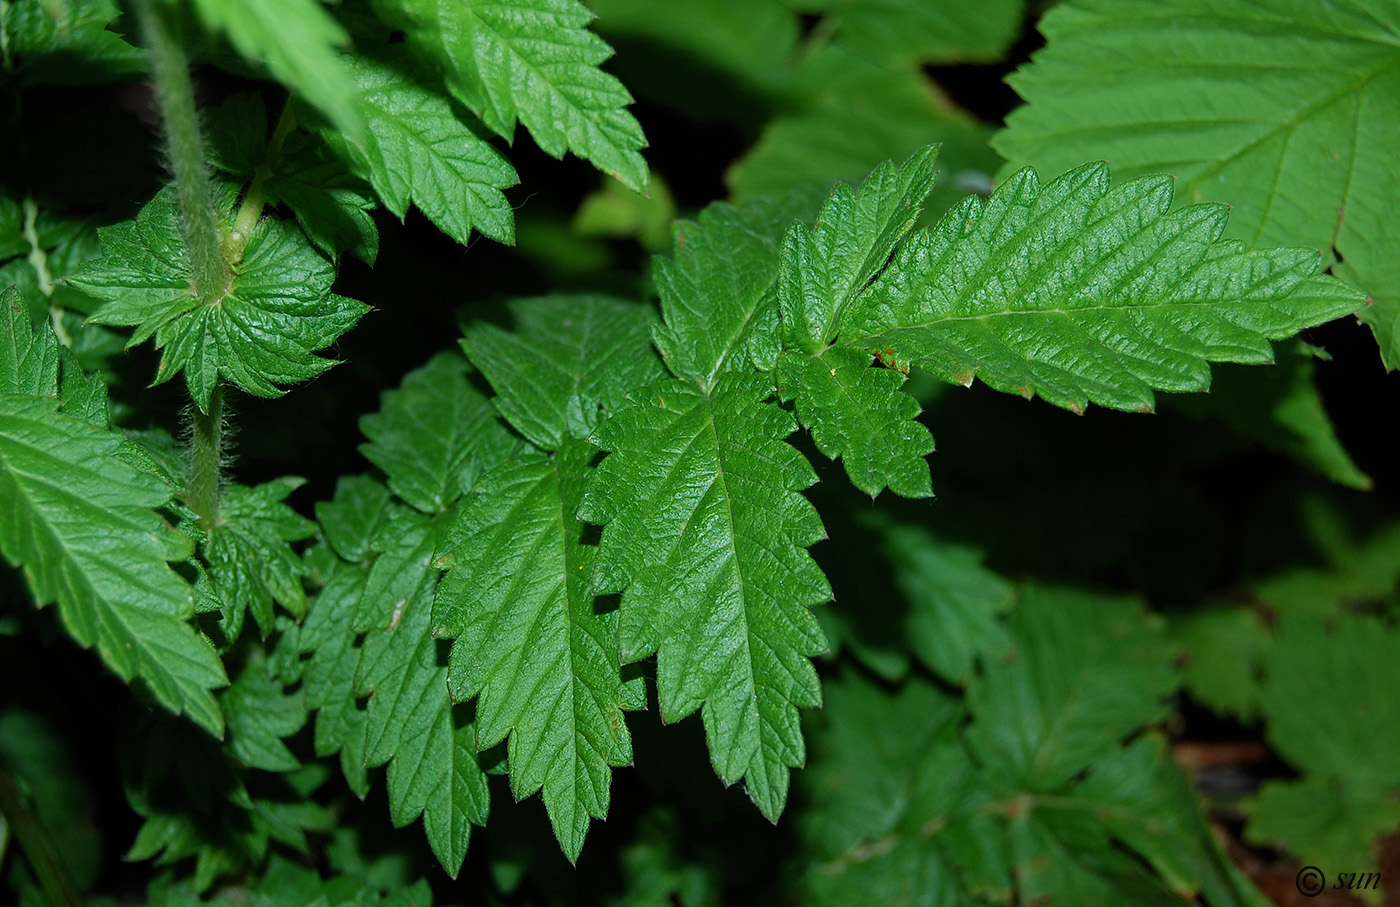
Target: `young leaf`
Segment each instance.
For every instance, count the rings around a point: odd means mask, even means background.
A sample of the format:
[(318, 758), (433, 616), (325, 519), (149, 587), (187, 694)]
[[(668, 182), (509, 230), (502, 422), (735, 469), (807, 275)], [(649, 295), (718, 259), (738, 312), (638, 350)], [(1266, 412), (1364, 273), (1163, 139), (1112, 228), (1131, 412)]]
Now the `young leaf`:
[(1356, 310), (1360, 294), (1331, 277), (1318, 276), (1319, 256), (1303, 249), (1248, 251), (1235, 241), (1219, 241), (1228, 215), (1223, 205), (1196, 205), (1171, 212), (1172, 182), (1166, 177), (1131, 180), (1110, 190), (1107, 166), (1089, 163), (1042, 186), (1033, 170), (1020, 171), (985, 201), (974, 196), (947, 214), (937, 227), (913, 235), (874, 284), (843, 310), (839, 343), (877, 352), (886, 363), (914, 363), (947, 380), (967, 384), (975, 375), (997, 390), (1040, 397), (1079, 412), (1090, 402), (1120, 409), (1151, 410), (1154, 390), (1200, 391), (1209, 384), (1208, 361), (1267, 362), (1273, 357), (1269, 341)]
[(183, 369), (192, 396), (202, 409), (208, 409), (210, 394), (222, 376), (256, 396), (275, 397), (285, 392), (276, 385), (298, 382), (316, 376), (337, 363), (314, 355), (352, 327), (369, 307), (329, 292), (336, 271), (332, 262), (314, 248), (296, 226), (267, 217), (257, 223), (229, 287), (217, 304), (202, 305), (191, 289), (191, 271), (173, 191), (167, 187), (142, 209), (134, 220), (100, 230), (104, 258), (87, 265), (69, 280), (85, 292), (107, 301), (89, 320), (96, 324), (136, 326), (131, 345), (154, 336), (156, 346), (164, 350), (156, 381), (165, 381)]
[(519, 182), (514, 169), (499, 151), (461, 119), (439, 89), (407, 72), (408, 60), (386, 61), (355, 57), (351, 69), (355, 85), (355, 99), (366, 125), (362, 135), (347, 135), (335, 130), (325, 130), (324, 136), (374, 188), (389, 210), (402, 220), (411, 202), (424, 212), (432, 222), (458, 242), (466, 244), (473, 228), (499, 242), (514, 242), (513, 209), (501, 191)]
[(579, 0), (467, 0), (449, 5), (430, 0), (376, 0), (385, 17), (406, 29), (410, 40), (438, 63), (453, 94), (482, 118), (487, 128), (510, 140), (518, 118), (542, 150), (558, 159), (570, 150), (640, 192), (646, 187), (647, 168), (638, 150), (646, 144), (640, 125), (626, 109), (633, 99), (620, 82), (597, 67), (612, 54), (611, 48), (586, 28), (593, 15)]
[(602, 416), (622, 406), (626, 393), (661, 379), (665, 373), (650, 347), (648, 329), (655, 319), (650, 308), (602, 295), (561, 295), (513, 301), (510, 306), (515, 328), (512, 332), (481, 321), (467, 327), (462, 345), (469, 359), (482, 371), (498, 394), (494, 405), (507, 420), (530, 441), (545, 450), (557, 450), (566, 438), (585, 438)]
[(164, 522), (154, 509), (169, 503), (173, 491), (163, 479), (138, 470), (117, 455), (125, 440), (114, 431), (59, 412), (57, 377), (58, 344), (48, 326), (31, 332), (27, 310), (14, 290), (0, 294), (0, 553), (21, 567), (38, 605), (57, 602), (66, 630), (83, 646), (95, 645), (105, 662), (125, 680), (140, 678), (163, 706), (187, 716), (214, 735), (222, 735), (224, 721), (210, 690), (228, 682), (210, 643), (186, 622), (193, 614), (191, 588), (166, 565), (192, 555), (190, 542)]
[(658, 694), (663, 721), (675, 722), (701, 707), (713, 765), (725, 784), (744, 778), (749, 794), (764, 815), (775, 821), (786, 799), (789, 767), (801, 765), (806, 757), (796, 710), (820, 704), (820, 686), (809, 659), (827, 648), (809, 608), (831, 597), (825, 578), (804, 549), (825, 536), (819, 516), (799, 492), (816, 480), (809, 463), (782, 441), (795, 427), (789, 415), (765, 401), (773, 386), (760, 376), (727, 374), (707, 392), (686, 381), (665, 381), (633, 394), (633, 403), (596, 428), (591, 441), (610, 453), (598, 468), (579, 515), (604, 526), (596, 562), (595, 591), (623, 592), (619, 634), (623, 662), (632, 662), (656, 652)]
[(380, 412), (362, 417), (359, 426), (370, 442), (359, 446), (362, 454), (387, 474), (389, 488), (407, 503), (429, 514), (442, 511), (476, 482), (483, 472), (510, 454), (519, 443), (496, 418), (489, 402), (467, 380), (468, 365), (459, 354), (442, 353), (405, 377), (398, 389), (384, 393)]
[(335, 49), (349, 43), (349, 36), (336, 19), (314, 0), (193, 0), (194, 10), (206, 26), (224, 32), (237, 50), (250, 61), (265, 62), (272, 76), (303, 96), (328, 116), (338, 129), (357, 136), (363, 128), (358, 107), (354, 99), (354, 86), (344, 58)]
[(273, 630), (273, 605), (275, 601), (297, 618), (305, 617), (306, 599), (301, 580), (306, 568), (288, 544), (314, 535), (316, 525), (281, 502), (305, 481), (299, 478), (288, 477), (251, 488), (230, 484), (222, 493), (219, 524), (209, 531), (204, 547), (209, 577), (222, 602), (226, 637), (231, 641), (237, 637), (245, 609), (252, 614), (264, 639)]
[[(994, 141), (997, 150), (1017, 165), (1033, 163), (1054, 172), (1094, 156), (1107, 156), (1122, 175), (1168, 172), (1180, 179), (1179, 193), (1189, 201), (1216, 200), (1232, 205), (1230, 235), (1254, 244), (1306, 246), (1341, 259), (1335, 273), (1363, 288), (1376, 302), (1361, 314), (1372, 326), (1388, 368), (1400, 367), (1400, 229), (1384, 200), (1400, 196), (1400, 174), (1389, 151), (1400, 142), (1394, 99), (1400, 96), (1400, 12), (1393, 3), (1300, 4), (1289, 0), (1180, 0), (1167, 9), (1153, 0), (1078, 0), (1053, 7), (1040, 24), (1048, 46), (1009, 81), (1028, 103), (1013, 112)], [(1172, 40), (1162, 41), (1163, 17), (1170, 17)]]
[(567, 441), (554, 455), (526, 454), (505, 462), (486, 475), (465, 503), (440, 546), (437, 564), (449, 569), (438, 590), (433, 612), (434, 635), (456, 637), (449, 666), (453, 698), (460, 702), (477, 695), (477, 745), (485, 749), (510, 736), (508, 752), (512, 789), (518, 800), (540, 789), (561, 847), (572, 862), (579, 856), (590, 819), (607, 816), (611, 767), (631, 764), (632, 750), (622, 711), (646, 705), (639, 678), (624, 682), (617, 663), (617, 614), (595, 612), (591, 586), (595, 546), (582, 544), (584, 524), (576, 518), (595, 449), (579, 441)]
[[(478, 761), (475, 729), (453, 705), (448, 689), (448, 671), (438, 663), (438, 644), (430, 633), (433, 596), (439, 574), (431, 562), (436, 539), (427, 517), (405, 509), (399, 517), (387, 523), (376, 546), (386, 551), (371, 569), (366, 594), (359, 607), (379, 613), (387, 603), (393, 608), (390, 623), (366, 634), (355, 676), (355, 694), (369, 697), (366, 711), (364, 757), (368, 767), (388, 763), (387, 779), (391, 818), (396, 826), (407, 825), (421, 814), (430, 845), (448, 874), (455, 877), (464, 860), (471, 824), (484, 825), (488, 808), (486, 777)], [(379, 584), (376, 573), (406, 574), (415, 584), (405, 597), (386, 603), (368, 592)]]

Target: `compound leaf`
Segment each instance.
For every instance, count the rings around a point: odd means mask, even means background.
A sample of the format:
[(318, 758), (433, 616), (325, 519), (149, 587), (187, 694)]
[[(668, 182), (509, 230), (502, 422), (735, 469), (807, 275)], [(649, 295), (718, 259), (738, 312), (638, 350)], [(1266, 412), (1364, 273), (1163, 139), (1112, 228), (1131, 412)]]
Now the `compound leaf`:
[(660, 380), (665, 374), (650, 346), (648, 328), (655, 321), (651, 308), (602, 295), (560, 295), (512, 301), (513, 332), (481, 321), (466, 328), (462, 345), (469, 359), (484, 373), (498, 394), (494, 406), (528, 440), (545, 450), (557, 450), (566, 438), (585, 438), (602, 416), (622, 405), (627, 392)]
[(248, 60), (264, 63), (275, 78), (303, 96), (327, 115), (340, 130), (356, 136), (364, 129), (354, 97), (354, 84), (346, 64), (347, 58), (340, 55), (335, 48), (349, 44), (349, 35), (332, 15), (314, 0), (193, 0), (194, 10), (206, 26), (224, 32), (237, 50)]
[(433, 223), (458, 242), (468, 243), (472, 229), (503, 243), (514, 242), (513, 211), (502, 190), (519, 182), (514, 169), (498, 149), (463, 122), (437, 87), (410, 74), (395, 63), (359, 57), (352, 64), (357, 103), (366, 125), (359, 136), (328, 130), (323, 134), (352, 164), (358, 176), (368, 180), (389, 210), (402, 219), (411, 203), (417, 206)]
[(380, 412), (363, 416), (359, 426), (370, 442), (360, 446), (360, 452), (387, 475), (389, 488), (404, 501), (424, 512), (435, 513), (444, 510), (490, 466), (511, 453), (517, 443), (496, 417), (490, 402), (467, 381), (468, 365), (459, 354), (442, 353), (405, 377), (398, 389), (384, 393)]
[(595, 592), (623, 592), (619, 633), (624, 663), (657, 653), (657, 684), (662, 719), (676, 722), (701, 706), (712, 763), (725, 784), (744, 778), (750, 796), (765, 816), (775, 820), (785, 802), (791, 768), (806, 758), (797, 709), (820, 704), (820, 686), (809, 658), (827, 649), (822, 633), (808, 608), (830, 598), (830, 587), (804, 548), (825, 537), (821, 520), (799, 492), (816, 480), (811, 466), (783, 440), (795, 428), (791, 416), (768, 402), (773, 385), (760, 375), (726, 374), (707, 392), (686, 381), (665, 381), (633, 394), (633, 403), (596, 428), (591, 440), (607, 452), (586, 495), (579, 515), (604, 526), (597, 555)]
[(31, 332), (27, 309), (14, 290), (0, 294), (0, 553), (21, 568), (38, 605), (57, 602), (66, 630), (83, 646), (96, 646), (104, 661), (127, 681), (139, 677), (163, 706), (187, 716), (214, 735), (222, 735), (224, 720), (210, 690), (228, 682), (212, 646), (186, 621), (193, 616), (192, 590), (166, 563), (190, 557), (192, 546), (154, 511), (169, 502), (173, 491), (161, 477), (134, 468), (118, 455), (125, 442), (119, 433), (59, 411), (57, 380), (58, 346), (49, 326)]
[(631, 764), (632, 750), (622, 711), (646, 704), (639, 678), (624, 682), (617, 659), (617, 614), (595, 612), (591, 583), (595, 546), (582, 544), (585, 525), (575, 517), (596, 450), (581, 441), (567, 441), (554, 455), (526, 454), (508, 461), (487, 474), (465, 503), (439, 549), (438, 564), (449, 569), (438, 590), (433, 619), (435, 635), (456, 637), (450, 662), (450, 684), (456, 701), (477, 696), (477, 745), (485, 749), (510, 736), (508, 752), (512, 788), (518, 800), (540, 790), (562, 848), (571, 861), (577, 860), (591, 818), (605, 818), (609, 802), (610, 767)]
[(1375, 330), (1387, 367), (1400, 367), (1400, 232), (1387, 201), (1400, 195), (1400, 175), (1392, 153), (1400, 139), (1400, 6), (1354, 0), (1318, 4), (1279, 0), (1178, 0), (1168, 5), (1149, 0), (1076, 0), (1052, 8), (1040, 24), (1048, 43), (1029, 66), (1009, 79), (1027, 103), (1012, 113), (993, 145), (1009, 160), (1055, 171), (1096, 155), (1108, 157), (1122, 176), (1167, 172), (1179, 178), (1178, 193), (1189, 201), (1218, 200), (1232, 205), (1230, 235), (1254, 244), (1308, 247), (1339, 258), (1334, 272), (1366, 290), (1376, 302), (1361, 314)]
[(1247, 251), (1236, 241), (1220, 241), (1228, 213), (1222, 205), (1196, 205), (1171, 212), (1172, 186), (1168, 177), (1134, 179), (1110, 190), (1108, 168), (1097, 162), (1068, 172), (1043, 187), (1032, 169), (1018, 172), (986, 200), (970, 197), (930, 230), (919, 232), (904, 244), (879, 279), (842, 312), (839, 343), (874, 351), (889, 364), (914, 363), (947, 380), (968, 384), (975, 375), (997, 390), (1039, 396), (1079, 412), (1090, 402), (1120, 409), (1151, 410), (1154, 390), (1198, 391), (1209, 385), (1208, 361), (1267, 362), (1273, 357), (1269, 342), (1355, 310), (1362, 300), (1357, 292), (1331, 277), (1320, 276), (1317, 253), (1299, 249)]
[(134, 220), (99, 229), (104, 257), (83, 267), (69, 282), (105, 302), (89, 319), (92, 323), (137, 327), (130, 342), (134, 345), (154, 336), (156, 346), (164, 350), (156, 380), (164, 381), (183, 370), (193, 399), (207, 411), (210, 395), (222, 376), (257, 397), (276, 397), (285, 392), (277, 386), (314, 378), (336, 362), (313, 355), (351, 328), (369, 307), (329, 292), (336, 273), (334, 264), (312, 246), (296, 226), (270, 217), (262, 219), (254, 230), (227, 291), (216, 304), (202, 304), (191, 288), (191, 267), (172, 186), (147, 203)]
[(646, 187), (647, 169), (639, 150), (646, 145), (640, 125), (626, 109), (633, 99), (618, 80), (597, 67), (613, 53), (606, 43), (586, 28), (594, 15), (577, 0), (464, 0), (450, 5), (432, 0), (378, 0), (387, 17), (406, 28), (410, 39), (443, 68), (449, 89), (493, 131), (510, 140), (517, 120), (524, 124), (539, 147), (557, 159), (570, 150), (640, 192)]

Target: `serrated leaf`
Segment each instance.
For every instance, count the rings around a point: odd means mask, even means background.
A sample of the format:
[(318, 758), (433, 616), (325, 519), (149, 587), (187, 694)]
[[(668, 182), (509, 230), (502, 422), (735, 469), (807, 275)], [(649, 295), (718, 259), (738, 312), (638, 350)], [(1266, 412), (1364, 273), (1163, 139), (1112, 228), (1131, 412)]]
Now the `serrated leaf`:
[(1400, 805), (1392, 795), (1381, 795), (1366, 785), (1353, 784), (1346, 778), (1308, 774), (1297, 780), (1269, 780), (1264, 782), (1252, 804), (1245, 836), (1249, 842), (1264, 846), (1285, 848), (1303, 863), (1325, 868), (1332, 880), (1335, 872), (1378, 873), (1377, 841), (1400, 827)]
[(895, 581), (910, 602), (904, 629), (909, 648), (927, 668), (948, 682), (962, 685), (969, 681), (978, 658), (992, 660), (1005, 654), (1011, 643), (999, 617), (1012, 607), (1016, 592), (1010, 583), (983, 565), (981, 552), (935, 539), (917, 527), (896, 525), (885, 531), (885, 548), (895, 568)]
[(303, 96), (334, 122), (339, 129), (353, 136), (364, 129), (354, 97), (354, 86), (344, 58), (336, 49), (349, 43), (349, 35), (336, 19), (315, 0), (193, 0), (194, 10), (206, 27), (224, 32), (237, 50), (248, 60), (265, 64), (272, 76)]
[(896, 493), (911, 498), (932, 497), (930, 473), (925, 457), (935, 449), (930, 431), (915, 420), (921, 410), (916, 400), (900, 391), (906, 376), (895, 369), (879, 367), (868, 352), (833, 347), (820, 357), (784, 352), (778, 361), (776, 375), (782, 399), (794, 401), (798, 419), (811, 430), (818, 449), (829, 457), (841, 457), (851, 483), (873, 497), (887, 486)]
[(223, 377), (255, 396), (275, 397), (286, 392), (277, 386), (310, 379), (337, 363), (314, 355), (352, 327), (369, 307), (329, 292), (336, 273), (333, 263), (313, 247), (295, 225), (264, 217), (254, 230), (226, 293), (214, 304), (205, 305), (192, 293), (190, 263), (172, 187), (166, 188), (141, 210), (135, 219), (99, 230), (104, 257), (83, 267), (70, 281), (84, 291), (107, 302), (88, 319), (93, 323), (137, 327), (130, 342), (134, 345), (154, 336), (156, 347), (163, 350), (157, 383), (184, 371), (192, 397), (206, 411), (212, 390)]
[(369, 786), (364, 755), (366, 711), (357, 704), (355, 677), (360, 655), (353, 623), (366, 582), (366, 572), (359, 567), (342, 565), (329, 579), (311, 607), (298, 639), (299, 649), (310, 654), (302, 677), (306, 707), (316, 711), (314, 742), (316, 754), (323, 758), (339, 752), (342, 771), (352, 791), (361, 797), (366, 796)]
[(1131, 180), (1110, 190), (1107, 166), (1089, 163), (1042, 186), (1033, 170), (1019, 171), (987, 200), (968, 198), (934, 228), (913, 235), (878, 280), (843, 311), (839, 343), (876, 351), (887, 363), (915, 363), (942, 379), (967, 384), (976, 375), (996, 390), (1040, 397), (1079, 412), (1090, 402), (1119, 409), (1150, 410), (1154, 390), (1193, 391), (1209, 385), (1208, 361), (1267, 362), (1273, 357), (1269, 341), (1353, 311), (1360, 301), (1357, 292), (1332, 278), (1318, 275), (1319, 258), (1307, 249), (1248, 251), (1235, 241), (1219, 241), (1228, 215), (1222, 206), (1197, 205), (1170, 212), (1173, 188), (1168, 177)]
[(341, 558), (350, 563), (359, 563), (369, 556), (371, 544), (387, 514), (390, 498), (388, 490), (379, 482), (367, 476), (343, 476), (337, 482), (334, 496), (331, 501), (318, 503), (314, 508), (323, 533), (330, 545)]
[[(1396, 310), (1400, 305), (1400, 232), (1385, 200), (1400, 196), (1400, 179), (1392, 151), (1400, 140), (1400, 52), (1394, 38), (1400, 27), (1400, 9), (1388, 2), (1295, 3), (1290, 0), (1183, 0), (1166, 7), (1152, 0), (1078, 0), (1053, 8), (1040, 23), (1048, 46), (1009, 81), (1028, 103), (1008, 116), (1007, 128), (993, 139), (996, 149), (1016, 164), (1033, 163), (1053, 171), (1093, 156), (1106, 156), (1123, 176), (1165, 171), (1179, 178), (1179, 194), (1189, 201), (1216, 200), (1232, 204), (1230, 235), (1258, 244), (1308, 247), (1342, 259), (1335, 273), (1363, 288), (1376, 302), (1361, 314), (1373, 326), (1387, 367), (1400, 365)], [(1202, 115), (1203, 111), (1234, 111), (1229, 115)], [(1171, 41), (1161, 40), (1169, 22)]]
[(673, 723), (701, 707), (713, 765), (725, 784), (744, 778), (749, 794), (764, 815), (775, 821), (786, 799), (789, 769), (806, 759), (797, 710), (820, 704), (820, 687), (809, 658), (826, 650), (824, 638), (808, 608), (831, 597), (825, 578), (804, 549), (825, 535), (819, 517), (799, 492), (816, 480), (809, 464), (782, 440), (795, 428), (791, 417), (766, 401), (772, 386), (759, 375), (724, 374), (708, 393), (685, 381), (666, 381), (635, 393), (631, 404), (597, 427), (591, 440), (608, 452), (586, 494), (580, 516), (604, 525), (596, 562), (595, 592), (623, 592), (619, 634), (624, 663), (657, 653), (657, 683), (662, 719)]
[(1314, 349), (1302, 342), (1284, 345), (1276, 369), (1227, 368), (1216, 371), (1210, 394), (1174, 397), (1167, 401), (1171, 408), (1199, 418), (1215, 416), (1238, 433), (1288, 455), (1341, 485), (1362, 490), (1370, 490), (1373, 480), (1358, 467), (1338, 437), (1314, 378)]
[(449, 693), (447, 668), (440, 663), (437, 641), (431, 635), (432, 600), (439, 573), (432, 565), (435, 539), (431, 524), (424, 516), (408, 511), (386, 526), (379, 545), (413, 553), (411, 562), (380, 559), (371, 569), (364, 607), (380, 612), (387, 603), (368, 598), (376, 583), (376, 572), (390, 571), (415, 577), (417, 586), (404, 598), (394, 602), (390, 625), (370, 631), (365, 638), (355, 676), (356, 695), (368, 696), (364, 758), (368, 767), (388, 763), (387, 780), (391, 819), (397, 827), (408, 824), (421, 814), (430, 845), (448, 874), (455, 877), (464, 860), (471, 824), (484, 825), (488, 808), (487, 778), (478, 761), (475, 728), (453, 704)]
[(1243, 723), (1255, 722), (1258, 717), (1263, 656), (1272, 639), (1262, 617), (1253, 608), (1216, 606), (1170, 616), (1168, 633), (1183, 652), (1182, 678), (1186, 688), (1194, 699), (1219, 713), (1234, 716)]
[(390, 489), (407, 503), (430, 514), (443, 510), (474, 484), (487, 469), (509, 456), (518, 443), (497, 417), (490, 403), (465, 378), (469, 368), (462, 356), (444, 352), (405, 377), (398, 389), (383, 394), (380, 412), (362, 417), (359, 426), (370, 442), (360, 446), (360, 453), (386, 473)]
[(667, 366), (675, 375), (710, 387), (724, 371), (749, 372), (754, 363), (770, 369), (779, 352), (779, 317), (776, 282), (782, 232), (795, 216), (805, 216), (817, 206), (809, 204), (810, 194), (791, 194), (780, 203), (762, 199), (738, 208), (721, 202), (703, 209), (695, 222), (679, 221), (673, 229), (674, 257), (656, 259), (653, 276), (661, 299), (664, 324), (653, 327), (654, 342)]
[(513, 301), (509, 307), (514, 326), (513, 332), (485, 322), (475, 322), (464, 331), (463, 350), (491, 383), (498, 395), (494, 402), (501, 415), (534, 444), (546, 450), (557, 450), (567, 438), (584, 439), (602, 417), (622, 406), (626, 393), (661, 379), (665, 373), (650, 346), (648, 327), (656, 320), (650, 308), (602, 295), (558, 295)]
[(311, 537), (317, 525), (299, 515), (282, 501), (305, 482), (301, 478), (287, 477), (254, 487), (228, 485), (221, 494), (219, 523), (210, 530), (202, 549), (208, 565), (208, 575), (221, 601), (228, 640), (236, 639), (245, 608), (253, 616), (264, 639), (273, 630), (274, 602), (299, 619), (306, 615), (306, 598), (301, 579), (307, 573), (301, 560), (288, 544)]
[(269, 202), (286, 204), (296, 215), (298, 224), (317, 248), (332, 256), (343, 250), (372, 266), (377, 258), (379, 243), (378, 232), (371, 213), (376, 206), (374, 194), (366, 184), (347, 170), (347, 166), (319, 141), (296, 131), (286, 139), (275, 169), (262, 184)]
[(144, 54), (108, 27), (119, 14), (116, 4), (108, 0), (13, 0), (0, 20), (0, 47), (4, 47), (3, 60), (4, 75), (15, 80), (19, 85), (104, 83), (141, 72), (145, 65)]
[(224, 720), (209, 690), (228, 683), (222, 667), (209, 642), (186, 622), (193, 614), (191, 589), (166, 564), (190, 557), (192, 546), (154, 511), (170, 501), (173, 490), (160, 478), (134, 468), (116, 455), (125, 443), (121, 435), (58, 411), (57, 387), (40, 388), (39, 381), (57, 379), (52, 352), (58, 349), (49, 327), (32, 333), (24, 305), (13, 290), (0, 294), (0, 518), (0, 550), (9, 561), (20, 566), (38, 605), (57, 602), (66, 630), (83, 646), (96, 646), (104, 661), (127, 682), (139, 677), (161, 704), (220, 736)]
[(1176, 688), (1176, 677), (1171, 664), (1172, 653), (1158, 625), (1145, 621), (1140, 604), (1130, 599), (1101, 598), (1078, 592), (1029, 587), (1007, 622), (1013, 646), (1010, 656), (989, 663), (967, 687), (968, 708), (975, 717), (965, 736), (977, 758), (1024, 790), (1055, 790), (1115, 747), (1127, 735), (1166, 716), (1163, 699)]
[(1339, 618), (1330, 633), (1321, 621), (1285, 614), (1264, 660), (1266, 679), (1260, 702), (1271, 746), (1298, 768), (1330, 778), (1343, 778), (1358, 791), (1369, 791), (1375, 795), (1400, 786), (1400, 767), (1390, 755), (1400, 750), (1400, 678), (1400, 663), (1394, 656), (1400, 633), (1369, 616), (1349, 615)]
[(477, 695), (477, 744), (483, 749), (510, 737), (508, 752), (512, 789), (518, 800), (540, 790), (560, 844), (570, 861), (577, 861), (591, 818), (606, 818), (612, 767), (631, 764), (633, 751), (622, 712), (646, 704), (639, 677), (624, 682), (617, 660), (617, 614), (595, 612), (591, 583), (595, 547), (582, 544), (585, 525), (575, 518), (596, 450), (580, 441), (569, 441), (553, 455), (527, 454), (503, 463), (486, 476), (455, 519), (439, 549), (438, 564), (447, 568), (433, 608), (434, 635), (455, 637), (449, 671), (453, 699), (462, 701)]
[(276, 772), (290, 772), (301, 766), (281, 740), (299, 731), (307, 721), (307, 712), (301, 691), (290, 694), (284, 693), (281, 684), (269, 675), (267, 665), (257, 661), (250, 661), (228, 689), (221, 694), (220, 701), (228, 725), (230, 752), (246, 766)]
[(586, 29), (594, 14), (576, 0), (467, 0), (449, 5), (430, 0), (378, 0), (384, 15), (407, 29), (409, 40), (439, 64), (454, 95), (482, 118), (487, 128), (510, 140), (518, 118), (542, 150), (558, 159), (569, 150), (640, 192), (646, 187), (647, 168), (639, 152), (646, 143), (640, 126), (626, 108), (633, 99), (619, 81), (597, 67), (613, 53), (605, 42)]
[(357, 175), (370, 182), (389, 210), (402, 220), (411, 202), (424, 212), (434, 224), (460, 243), (468, 243), (473, 228), (502, 243), (514, 242), (513, 209), (501, 191), (519, 182), (514, 169), (501, 153), (460, 118), (439, 88), (411, 73), (408, 60), (377, 60), (357, 56), (350, 64), (356, 91), (355, 99), (367, 126), (360, 137), (327, 130), (322, 134), (351, 163)]

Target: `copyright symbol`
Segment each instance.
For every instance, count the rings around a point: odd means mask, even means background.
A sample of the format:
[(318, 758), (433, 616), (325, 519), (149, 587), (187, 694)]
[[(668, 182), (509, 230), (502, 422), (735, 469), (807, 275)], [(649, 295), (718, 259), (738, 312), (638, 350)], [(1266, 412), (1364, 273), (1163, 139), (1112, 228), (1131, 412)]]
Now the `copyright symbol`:
[(1305, 866), (1298, 873), (1295, 880), (1297, 890), (1304, 896), (1310, 898), (1317, 896), (1326, 886), (1325, 874), (1318, 868), (1314, 866)]

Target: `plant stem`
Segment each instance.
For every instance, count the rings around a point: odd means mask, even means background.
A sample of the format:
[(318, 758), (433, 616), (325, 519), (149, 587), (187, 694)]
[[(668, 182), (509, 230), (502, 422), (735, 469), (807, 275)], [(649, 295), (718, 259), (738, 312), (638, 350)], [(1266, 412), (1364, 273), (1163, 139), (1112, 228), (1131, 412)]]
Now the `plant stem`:
[(50, 903), (56, 907), (80, 907), (82, 902), (62, 860), (57, 847), (51, 837), (30, 808), (7, 762), (0, 755), (0, 813), (8, 824)]
[(203, 304), (217, 303), (227, 292), (231, 279), (231, 271), (222, 250), (201, 132), (187, 58), (179, 36), (175, 13), (151, 0), (136, 0), (135, 6), (148, 50), (158, 103), (164, 124), (169, 162), (175, 181), (186, 241), (191, 260), (193, 289)]
[(208, 412), (201, 412), (197, 406), (191, 407), (191, 423), (189, 447), (190, 471), (185, 502), (197, 513), (199, 526), (207, 531), (219, 524), (219, 503), (222, 479), (223, 435), (223, 386), (215, 386), (211, 393)]
[(291, 99), (287, 98), (268, 144), (263, 162), (259, 165), (237, 214), (225, 251), (226, 259), (233, 262), (240, 261), (247, 243), (261, 215), (265, 202), (263, 187), (265, 182), (273, 174), (273, 163), (280, 155), (283, 144), (296, 125)]

